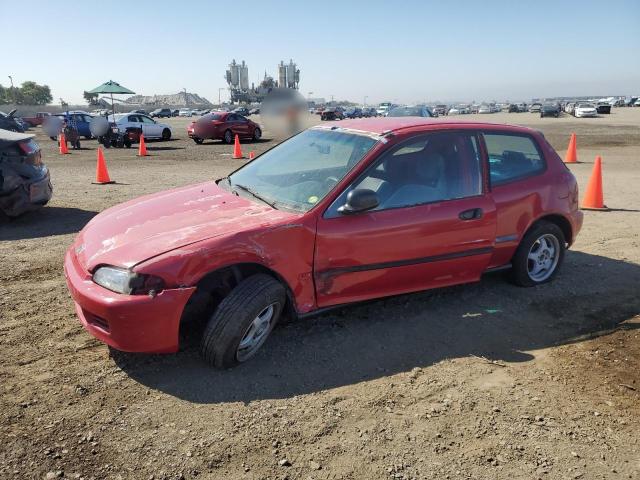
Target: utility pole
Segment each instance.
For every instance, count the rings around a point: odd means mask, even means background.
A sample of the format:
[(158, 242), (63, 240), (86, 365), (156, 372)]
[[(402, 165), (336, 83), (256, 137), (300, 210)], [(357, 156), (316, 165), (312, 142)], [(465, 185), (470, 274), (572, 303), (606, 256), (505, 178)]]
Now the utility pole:
[(187, 92), (186, 88), (183, 88), (185, 101), (185, 107), (188, 107), (188, 103)]
[(225, 87), (219, 87), (218, 90), (219, 95), (219, 99), (218, 106), (222, 105), (221, 104), (221, 91), (225, 90)]
[(364, 100), (363, 107), (366, 107), (367, 103), (366, 104), (368, 96), (364, 96)]
[(11, 94), (12, 100), (15, 104), (15, 99), (13, 90), (14, 90), (13, 80), (11, 75), (8, 75), (9, 80), (10, 78), (11, 88)]

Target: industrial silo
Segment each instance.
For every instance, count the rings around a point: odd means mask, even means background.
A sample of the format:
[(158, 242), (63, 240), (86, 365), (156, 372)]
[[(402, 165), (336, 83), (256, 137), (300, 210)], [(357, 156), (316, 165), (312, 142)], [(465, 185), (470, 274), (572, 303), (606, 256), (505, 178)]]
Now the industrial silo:
[(240, 89), (243, 91), (248, 91), (249, 87), (249, 83), (248, 66), (246, 65), (244, 59), (241, 64), (238, 68), (239, 72), (239, 81)]
[(278, 66), (278, 86), (282, 88), (286, 88), (287, 84), (287, 66), (285, 66), (283, 61), (282, 60)]
[(230, 85), (237, 88), (239, 85), (239, 66), (234, 59), (230, 65), (229, 66), (228, 76), (230, 79)]
[(285, 85), (288, 88), (295, 88), (296, 66), (296, 64), (294, 64), (291, 58), (289, 63), (286, 67), (286, 79), (287, 81)]

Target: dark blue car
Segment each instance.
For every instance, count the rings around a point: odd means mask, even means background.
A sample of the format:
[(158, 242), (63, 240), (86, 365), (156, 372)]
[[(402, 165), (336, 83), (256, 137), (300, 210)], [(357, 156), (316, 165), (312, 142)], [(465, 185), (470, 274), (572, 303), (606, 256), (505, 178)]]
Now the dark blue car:
[(91, 121), (93, 117), (85, 112), (78, 112), (73, 111), (60, 114), (53, 115), (59, 118), (66, 121), (69, 126), (77, 129), (79, 135), (89, 139), (93, 138), (89, 127)]

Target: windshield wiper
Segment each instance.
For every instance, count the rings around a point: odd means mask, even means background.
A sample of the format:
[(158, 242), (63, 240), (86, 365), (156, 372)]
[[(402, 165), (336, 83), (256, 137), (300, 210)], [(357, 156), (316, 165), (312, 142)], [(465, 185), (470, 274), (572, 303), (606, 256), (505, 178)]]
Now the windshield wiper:
[(270, 206), (275, 209), (276, 209), (275, 204), (277, 202), (272, 202), (266, 199), (249, 187), (239, 184), (231, 184), (231, 181), (230, 184), (233, 189), (238, 188), (248, 193), (255, 198), (264, 203)]

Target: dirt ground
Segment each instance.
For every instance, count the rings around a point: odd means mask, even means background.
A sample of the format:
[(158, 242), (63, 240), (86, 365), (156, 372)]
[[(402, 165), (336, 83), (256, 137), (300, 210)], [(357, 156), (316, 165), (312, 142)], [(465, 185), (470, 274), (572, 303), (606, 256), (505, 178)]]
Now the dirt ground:
[[(529, 113), (464, 117), (539, 128), (563, 156), (571, 132), (577, 132), (580, 164), (570, 166), (584, 189), (596, 154), (603, 157), (605, 200), (612, 212), (586, 212), (584, 227), (554, 283), (527, 290), (510, 285), (500, 274), (486, 275), (480, 283), (376, 301), (278, 327), (262, 351), (247, 364), (229, 371), (211, 370), (192, 348), (168, 357), (114, 353), (81, 329), (65, 285), (62, 267), (63, 254), (75, 235), (92, 216), (110, 206), (147, 193), (223, 176), (241, 164), (231, 158), (231, 148), (217, 143), (194, 144), (185, 135), (186, 119), (173, 119), (175, 141), (149, 143), (149, 157), (137, 158), (134, 150), (107, 150), (106, 160), (115, 185), (93, 186), (97, 142), (83, 141), (83, 150), (64, 157), (56, 153), (55, 144), (35, 129), (53, 178), (54, 198), (46, 208), (0, 226), (0, 478), (175, 479), (640, 479), (640, 237), (640, 109), (621, 108), (597, 119), (541, 119)], [(275, 141), (243, 145), (245, 152), (268, 149)]]

